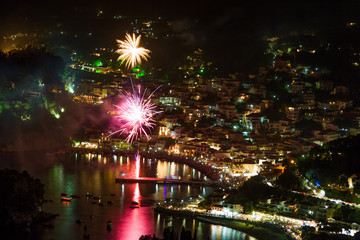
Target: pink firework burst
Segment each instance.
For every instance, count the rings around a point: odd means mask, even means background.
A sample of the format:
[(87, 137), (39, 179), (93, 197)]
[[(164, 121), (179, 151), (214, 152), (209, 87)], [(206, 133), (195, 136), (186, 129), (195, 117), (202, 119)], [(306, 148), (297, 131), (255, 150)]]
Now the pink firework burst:
[(133, 83), (131, 78), (132, 92), (121, 93), (124, 97), (123, 102), (119, 105), (114, 105), (118, 109), (116, 117), (119, 121), (121, 125), (120, 129), (116, 131), (109, 135), (110, 136), (117, 133), (124, 134), (129, 134), (126, 138), (127, 142), (131, 143), (140, 136), (145, 135), (148, 141), (149, 137), (147, 130), (152, 129), (155, 125), (155, 121), (153, 117), (157, 114), (160, 114), (160, 112), (155, 110), (157, 106), (151, 102), (151, 98), (154, 93), (160, 86), (147, 97), (145, 96), (147, 89), (142, 93), (141, 90), (141, 85), (138, 86), (136, 92)]

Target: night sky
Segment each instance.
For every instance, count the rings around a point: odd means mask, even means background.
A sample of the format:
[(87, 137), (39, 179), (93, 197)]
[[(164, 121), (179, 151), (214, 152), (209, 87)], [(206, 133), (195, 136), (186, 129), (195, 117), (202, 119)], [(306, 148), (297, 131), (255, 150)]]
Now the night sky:
[[(263, 56), (267, 45), (265, 40), (269, 37), (294, 35), (306, 32), (331, 31), (335, 32), (347, 22), (359, 19), (359, 13), (360, 5), (359, 1), (235, 1), (203, 1), (84, 1), (16, 1), (3, 1), (0, 19), (2, 23), (0, 27), (0, 35), (9, 35), (24, 31), (63, 30), (76, 33), (83, 31), (96, 32), (91, 40), (98, 46), (114, 46), (114, 39), (122, 37), (126, 32), (131, 32), (130, 28), (122, 22), (112, 20), (114, 15), (124, 15), (130, 18), (143, 20), (154, 19), (160, 16), (172, 22), (172, 27), (175, 37), (172, 41), (155, 43), (153, 49), (159, 49), (159, 59), (167, 59), (162, 64), (177, 58), (183, 58), (182, 53), (191, 51), (198, 48), (204, 49), (212, 61), (218, 63), (225, 72), (232, 71), (257, 71), (258, 66), (266, 64), (267, 59)], [(104, 13), (101, 17), (95, 16), (100, 10)], [(86, 40), (81, 45), (85, 46), (90, 41)], [(173, 54), (171, 59), (166, 57), (169, 53)], [(154, 62), (158, 54), (154, 51)]]

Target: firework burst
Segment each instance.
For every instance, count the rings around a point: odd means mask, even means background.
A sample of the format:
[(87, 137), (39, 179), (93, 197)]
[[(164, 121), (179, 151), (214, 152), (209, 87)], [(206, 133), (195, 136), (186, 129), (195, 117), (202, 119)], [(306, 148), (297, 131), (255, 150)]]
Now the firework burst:
[(149, 141), (149, 136), (146, 130), (149, 130), (155, 126), (155, 121), (153, 117), (161, 112), (155, 110), (157, 106), (151, 102), (151, 98), (154, 93), (160, 86), (147, 97), (145, 96), (147, 89), (142, 93), (141, 90), (141, 85), (138, 85), (136, 92), (135, 88), (131, 79), (132, 92), (121, 93), (124, 97), (123, 102), (119, 105), (114, 105), (118, 109), (116, 117), (121, 125), (120, 129), (116, 131), (109, 135), (110, 136), (117, 133), (124, 134), (128, 134), (126, 141), (131, 143), (140, 136), (145, 135)]
[(130, 34), (126, 34), (126, 40), (122, 41), (120, 40), (116, 40), (119, 44), (119, 49), (115, 52), (119, 54), (120, 54), (118, 60), (121, 60), (126, 62), (126, 67), (128, 68), (132, 68), (136, 65), (141, 63), (141, 59), (143, 59), (147, 61), (147, 58), (150, 58), (149, 54), (151, 51), (142, 47), (139, 47), (140, 39), (141, 39), (141, 35), (140, 34), (137, 38), (135, 34), (134, 33), (132, 37)]

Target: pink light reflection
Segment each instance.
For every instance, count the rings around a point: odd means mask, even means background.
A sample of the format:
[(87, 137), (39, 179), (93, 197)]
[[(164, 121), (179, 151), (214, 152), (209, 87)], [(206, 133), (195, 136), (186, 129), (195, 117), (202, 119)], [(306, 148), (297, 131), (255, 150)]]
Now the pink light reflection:
[[(113, 228), (116, 232), (117, 239), (137, 240), (143, 235), (153, 234), (157, 232), (151, 221), (153, 219), (153, 215), (152, 208), (140, 206), (141, 200), (141, 196), (139, 183), (127, 185), (130, 192), (126, 194), (133, 193), (131, 200), (133, 202), (138, 202), (140, 208), (130, 209), (131, 203), (129, 202), (124, 204), (123, 215), (121, 219), (121, 223)], [(138, 150), (135, 156), (135, 163), (134, 176), (139, 179), (140, 176), (140, 165), (141, 157)]]
[(139, 183), (136, 183), (135, 185), (134, 192), (132, 200), (134, 202), (138, 202), (140, 204), (139, 202), (140, 198), (140, 194)]
[(140, 172), (140, 163), (141, 157), (139, 153), (139, 152), (138, 150), (135, 156), (135, 177), (138, 178), (139, 178)]

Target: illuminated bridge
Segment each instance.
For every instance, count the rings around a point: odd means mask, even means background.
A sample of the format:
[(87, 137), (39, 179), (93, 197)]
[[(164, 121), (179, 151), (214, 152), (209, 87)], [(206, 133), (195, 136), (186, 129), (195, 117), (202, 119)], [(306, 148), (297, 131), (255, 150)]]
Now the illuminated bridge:
[(207, 181), (199, 180), (190, 180), (176, 179), (158, 178), (142, 177), (136, 178), (120, 177), (116, 177), (115, 181), (117, 182), (115, 183), (146, 183), (165, 184), (181, 184), (192, 185), (209, 186), (213, 186), (218, 185), (221, 183), (216, 181), (211, 181), (205, 180)]

